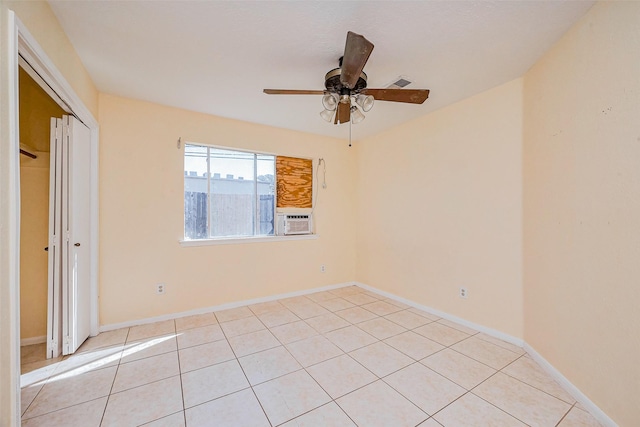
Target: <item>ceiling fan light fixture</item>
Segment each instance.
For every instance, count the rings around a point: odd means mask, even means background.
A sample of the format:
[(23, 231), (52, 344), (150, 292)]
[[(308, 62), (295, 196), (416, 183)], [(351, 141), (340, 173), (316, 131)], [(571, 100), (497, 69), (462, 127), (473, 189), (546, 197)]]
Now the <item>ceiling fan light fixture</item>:
[(361, 122), (365, 119), (365, 115), (355, 106), (352, 106), (350, 110), (351, 116), (351, 121), (353, 124), (357, 124)]
[(370, 95), (368, 95), (360, 94), (356, 96), (356, 103), (361, 107), (364, 112), (366, 112), (370, 111), (374, 104), (374, 97)]
[(333, 111), (336, 109), (338, 102), (338, 98), (336, 94), (330, 93), (328, 93), (323, 96), (322, 101), (323, 106), (326, 110)]
[(330, 123), (331, 123), (334, 115), (334, 111), (326, 109), (321, 112), (320, 111), (320, 116), (326, 121)]
[(324, 84), (325, 90), (275, 89), (264, 89), (263, 93), (271, 95), (321, 95), (324, 110), (319, 114), (324, 120), (335, 125), (343, 124), (348, 122), (350, 125), (359, 123), (366, 118), (363, 112), (369, 112), (376, 101), (383, 101), (400, 103), (421, 104), (428, 98), (429, 90), (425, 89), (403, 89), (412, 82), (408, 79), (400, 77), (394, 82), (393, 87), (383, 88), (368, 88), (367, 83), (367, 76), (363, 70), (373, 49), (374, 45), (363, 36), (349, 31), (347, 37), (343, 56), (339, 61), (339, 67), (331, 70), (325, 75)]

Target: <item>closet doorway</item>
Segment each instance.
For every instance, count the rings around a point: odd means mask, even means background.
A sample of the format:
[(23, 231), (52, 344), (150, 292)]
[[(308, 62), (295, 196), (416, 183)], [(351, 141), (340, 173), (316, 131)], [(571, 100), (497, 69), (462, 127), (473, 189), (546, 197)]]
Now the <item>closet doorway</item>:
[(68, 113), (60, 107), (21, 66), (19, 70), (19, 115), (20, 137), (20, 317), (21, 363), (26, 364), (39, 361), (46, 357), (48, 301), (48, 254), (46, 250), (49, 245), (49, 193), (50, 171), (50, 117), (61, 117)]
[(89, 335), (91, 326), (90, 255), (90, 184), (91, 146), (89, 129), (73, 116), (70, 108), (54, 94), (22, 58), (19, 70), (20, 181), (20, 302), (20, 333), (22, 352), (21, 363), (24, 370), (59, 360), (62, 355), (73, 353)]

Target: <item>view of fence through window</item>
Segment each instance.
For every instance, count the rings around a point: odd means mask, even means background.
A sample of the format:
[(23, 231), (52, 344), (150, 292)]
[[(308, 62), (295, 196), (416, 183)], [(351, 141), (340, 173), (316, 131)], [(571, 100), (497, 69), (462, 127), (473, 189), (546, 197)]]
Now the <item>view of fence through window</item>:
[(274, 234), (275, 186), (275, 156), (256, 153), (243, 152), (190, 144), (186, 144), (184, 159), (184, 187), (185, 239), (202, 239), (222, 237), (238, 237)]

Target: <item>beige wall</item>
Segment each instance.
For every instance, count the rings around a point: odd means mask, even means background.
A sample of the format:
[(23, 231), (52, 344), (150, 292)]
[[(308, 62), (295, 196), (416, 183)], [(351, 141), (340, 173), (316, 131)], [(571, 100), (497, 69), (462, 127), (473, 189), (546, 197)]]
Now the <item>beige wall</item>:
[(50, 7), (46, 1), (29, 0), (4, 1), (9, 9), (13, 10), (42, 48), (76, 93), (82, 100), (94, 117), (98, 118), (98, 91), (81, 61)]
[(45, 152), (37, 152), (38, 159), (25, 159), (21, 161), (20, 173), (21, 187), (21, 214), (20, 257), (21, 261), (20, 272), (20, 333), (21, 339), (46, 336), (47, 316), (47, 275), (48, 271), (47, 254), (43, 249), (48, 243), (49, 154)]
[[(100, 99), (100, 312), (100, 325), (117, 323), (349, 281), (355, 277), (355, 243), (353, 213), (355, 151), (344, 141), (262, 126), (101, 94)], [(192, 247), (181, 247), (178, 242), (183, 236), (183, 151), (176, 148), (178, 137), (186, 141), (240, 148), (284, 155), (313, 158), (315, 167), (320, 156), (327, 164), (327, 190), (319, 190), (314, 222), (320, 239), (313, 240)], [(153, 292), (155, 283), (167, 283), (167, 294), (159, 297)], [(320, 264), (326, 264), (327, 273), (320, 273)]]
[(640, 418), (640, 368), (638, 362), (640, 355), (640, 82), (640, 2), (606, 2), (598, 4), (526, 74), (524, 89), (524, 220), (525, 340), (621, 426), (637, 425)]
[[(357, 143), (358, 176), (357, 276), (359, 281), (414, 301), (517, 337), (522, 337), (521, 212), (522, 79), (513, 81)], [(468, 299), (459, 298), (459, 286), (468, 287)]]

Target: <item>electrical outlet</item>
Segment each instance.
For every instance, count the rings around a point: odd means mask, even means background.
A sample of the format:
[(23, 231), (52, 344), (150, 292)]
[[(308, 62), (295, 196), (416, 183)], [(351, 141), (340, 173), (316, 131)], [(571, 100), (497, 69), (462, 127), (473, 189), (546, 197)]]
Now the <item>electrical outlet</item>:
[(460, 287), (459, 290), (459, 294), (461, 298), (465, 298), (465, 300), (468, 296), (468, 291), (466, 287)]
[(163, 283), (160, 283), (156, 284), (156, 294), (161, 295), (165, 294), (166, 290), (166, 285)]
[(325, 273), (326, 272), (326, 268), (324, 264), (320, 266), (320, 271), (321, 273)]

